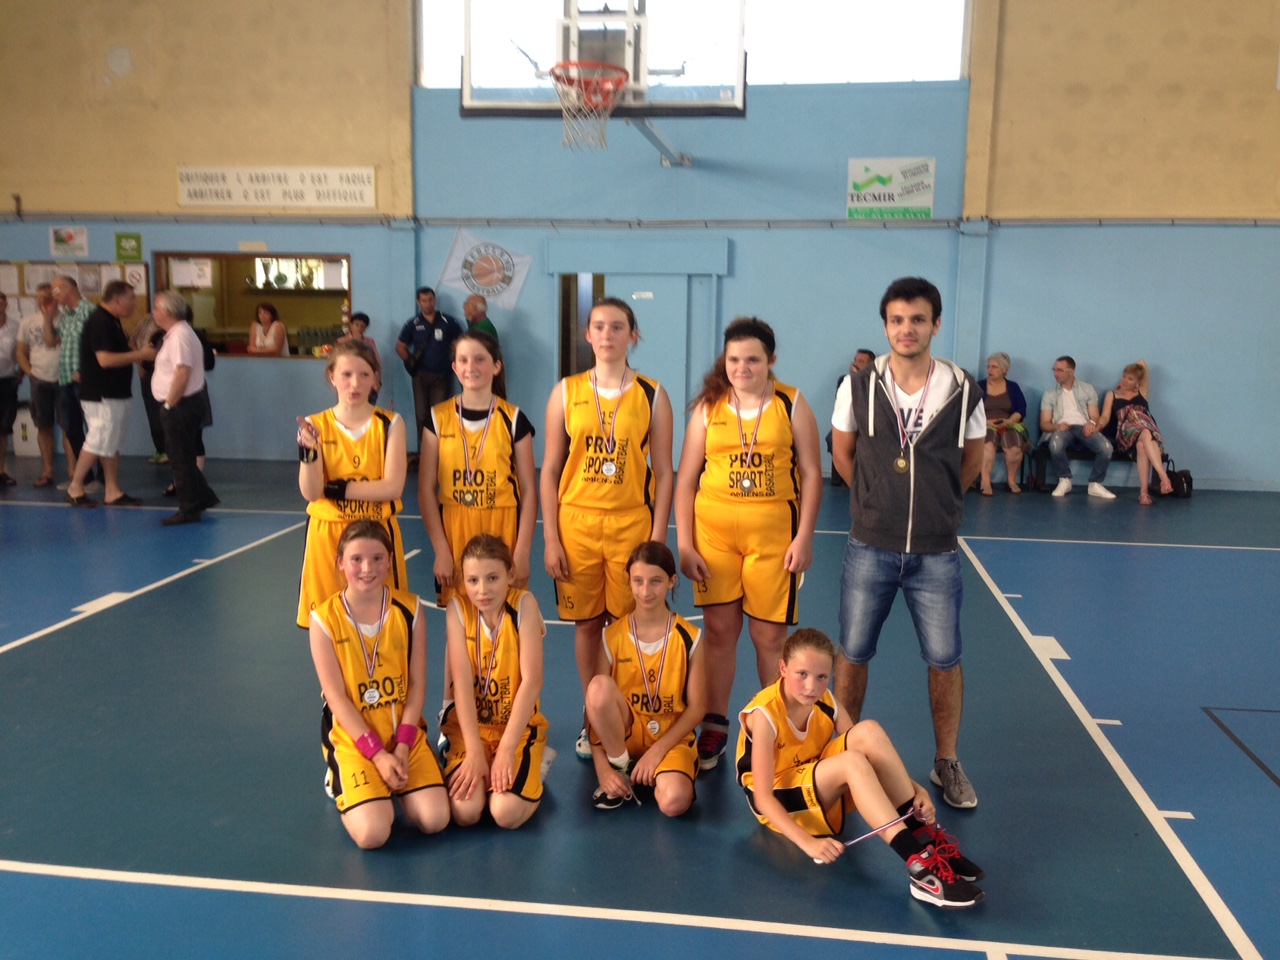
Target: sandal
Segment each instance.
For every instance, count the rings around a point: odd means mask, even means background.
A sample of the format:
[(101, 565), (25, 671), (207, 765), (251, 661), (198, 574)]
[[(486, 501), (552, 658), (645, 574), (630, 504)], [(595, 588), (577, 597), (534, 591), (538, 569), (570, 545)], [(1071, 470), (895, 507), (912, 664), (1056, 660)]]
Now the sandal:
[(0, 485), (7, 486), (17, 486), (17, 480), (5, 472), (0, 472)]
[(980, 494), (983, 496), (989, 497), (993, 496), (993, 490), (989, 487), (984, 487), (980, 489)]
[(1149, 494), (1144, 492), (1145, 493), (1140, 493), (1138, 500), (1139, 504), (1145, 506), (1153, 505), (1153, 500)]
[(51, 476), (42, 476), (33, 483), (33, 487), (38, 488), (42, 488), (52, 486), (54, 485), (54, 478)]
[(1171, 480), (1165, 478), (1160, 483), (1160, 493), (1166, 495), (1171, 494), (1173, 489)]
[(176, 485), (172, 483), (166, 487), (162, 493), (162, 496), (167, 497), (171, 497), (176, 496)]
[(68, 493), (64, 496), (64, 500), (73, 507), (82, 508), (93, 508), (98, 506), (98, 502), (90, 498), (86, 495), (74, 496)]
[(1009, 492), (1012, 494), (1020, 494), (1023, 492), (1021, 487), (1016, 484), (1012, 482), (1008, 484)]

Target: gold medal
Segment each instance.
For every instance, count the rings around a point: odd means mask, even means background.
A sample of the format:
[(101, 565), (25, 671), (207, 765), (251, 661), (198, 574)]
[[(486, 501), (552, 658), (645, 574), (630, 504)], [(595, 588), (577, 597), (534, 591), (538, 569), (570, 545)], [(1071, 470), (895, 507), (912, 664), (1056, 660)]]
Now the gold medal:
[(754, 486), (753, 481), (749, 478), (744, 478), (739, 481), (739, 488), (745, 493), (750, 493)]
[(613, 461), (606, 461), (601, 465), (601, 470), (604, 475), (608, 477), (613, 477), (617, 472), (617, 464)]
[(476, 504), (477, 498), (475, 491), (469, 490), (464, 490), (461, 495), (463, 504), (466, 506), (473, 506)]
[(380, 691), (376, 685), (367, 688), (363, 695), (363, 699), (366, 704), (370, 706), (374, 706), (380, 701), (381, 697)]
[(893, 465), (894, 470), (900, 474), (904, 474), (908, 473), (910, 466), (909, 462), (905, 456), (900, 456), (894, 460)]

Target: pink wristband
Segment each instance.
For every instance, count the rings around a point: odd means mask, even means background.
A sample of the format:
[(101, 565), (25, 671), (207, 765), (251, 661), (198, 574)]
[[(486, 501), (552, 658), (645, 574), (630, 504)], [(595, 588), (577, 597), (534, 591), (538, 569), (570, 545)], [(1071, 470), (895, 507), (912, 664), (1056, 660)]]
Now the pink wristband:
[(418, 731), (418, 727), (413, 725), (404, 724), (400, 724), (397, 729), (395, 739), (397, 744), (403, 744), (407, 746), (412, 747), (416, 739)]
[(356, 740), (356, 746), (360, 753), (368, 760), (372, 760), (376, 754), (385, 749), (383, 741), (377, 733), (373, 731), (368, 731)]

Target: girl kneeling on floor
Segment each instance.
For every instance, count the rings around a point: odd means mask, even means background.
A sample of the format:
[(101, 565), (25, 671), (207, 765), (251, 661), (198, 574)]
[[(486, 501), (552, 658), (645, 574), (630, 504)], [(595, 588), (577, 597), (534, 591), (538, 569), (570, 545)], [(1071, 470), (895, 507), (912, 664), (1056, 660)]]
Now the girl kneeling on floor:
[(453, 820), (461, 826), (474, 825), (487, 807), (500, 828), (513, 829), (525, 823), (538, 807), (543, 794), (542, 771), (548, 724), (538, 705), (542, 685), (544, 623), (535, 597), (526, 590), (513, 587), (514, 560), (505, 541), (486, 533), (470, 539), (461, 556), (462, 593), (451, 599), (446, 614), (448, 668), (452, 686), (442, 716), (446, 781)]
[[(976, 905), (985, 896), (973, 881), (983, 878), (983, 871), (961, 854), (953, 838), (935, 823), (935, 808), (923, 786), (912, 781), (887, 734), (877, 722), (864, 720), (854, 726), (838, 708), (828, 689), (835, 653), (832, 641), (817, 629), (796, 630), (786, 641), (779, 667), (780, 679), (756, 695), (739, 714), (741, 729), (737, 750), (737, 776), (753, 812), (762, 823), (791, 840), (818, 863), (831, 864), (848, 848), (833, 836), (843, 831), (845, 813), (856, 809), (872, 828), (893, 823), (878, 833), (907, 864), (912, 897), (949, 910)], [(892, 822), (906, 814), (904, 822)]]
[(675, 558), (665, 544), (647, 540), (633, 550), (625, 568), (635, 605), (632, 615), (612, 622), (604, 631), (602, 671), (587, 686), (586, 705), (593, 759), (599, 783), (591, 798), (598, 809), (616, 809), (633, 796), (633, 785), (651, 788), (659, 809), (669, 817), (686, 813), (694, 799), (694, 782), (699, 765), (694, 730), (704, 714), (705, 678), (702, 662), (701, 631), (669, 609), (668, 598), (677, 581)]
[(380, 522), (358, 519), (343, 530), (337, 545), (337, 567), (347, 586), (309, 613), (310, 648), (323, 695), (322, 746), (328, 770), (326, 789), (336, 802), (344, 826), (360, 848), (377, 849), (387, 841), (395, 818), (391, 796), (399, 797), (407, 821), (428, 835), (444, 829), (450, 818), (441, 770), (420, 726), (426, 680), (426, 627), (417, 596), (387, 586), (393, 551), (391, 536)]

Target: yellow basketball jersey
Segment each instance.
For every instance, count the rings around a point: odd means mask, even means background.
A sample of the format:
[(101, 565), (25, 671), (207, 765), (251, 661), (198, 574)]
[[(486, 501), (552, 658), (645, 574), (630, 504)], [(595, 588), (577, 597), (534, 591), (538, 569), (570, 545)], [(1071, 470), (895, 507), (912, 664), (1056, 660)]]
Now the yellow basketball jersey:
[[(626, 390), (617, 398), (600, 397), (598, 409), (590, 371), (566, 378), (561, 383), (565, 425), (569, 446), (559, 486), (559, 501), (583, 508), (613, 510), (652, 506), (656, 482), (649, 460), (653, 407), (659, 387), (657, 381), (628, 370)], [(612, 428), (613, 450), (607, 449)]]
[[(438, 444), (437, 490), (440, 504), (481, 509), (520, 506), (522, 496), (516, 467), (514, 437), (518, 408), (496, 397), (486, 436), (484, 421), (468, 421), (465, 427), (458, 414), (457, 398), (433, 406), (431, 413)], [(466, 478), (469, 452), (472, 477)], [(479, 449), (483, 437), (483, 451)]]
[[(478, 610), (463, 593), (453, 599), (459, 606), (466, 636), (468, 655), (472, 666), (474, 695), (478, 722), (483, 735), (486, 727), (499, 736), (510, 720), (513, 701), (521, 682), (519, 639), (520, 603), (527, 590), (513, 588), (507, 594), (503, 617), (496, 636), (491, 635)], [(540, 705), (536, 703), (528, 726), (545, 729), (547, 721), (540, 711)]]
[[(791, 417), (799, 391), (794, 387), (774, 382), (771, 399), (757, 416), (739, 420), (727, 397), (715, 402), (705, 411), (706, 437), (705, 467), (700, 479), (699, 490), (706, 495), (725, 502), (793, 501), (798, 499), (799, 485)], [(760, 418), (758, 434), (756, 430), (756, 417)]]
[[(320, 454), (323, 460), (325, 480), (380, 480), (384, 476), (387, 444), (391, 426), (397, 414), (375, 407), (370, 420), (358, 431), (349, 431), (338, 422), (332, 408), (307, 418), (319, 430)], [(308, 503), (307, 513), (317, 519), (347, 523), (359, 519), (371, 519), (384, 521), (400, 512), (402, 505), (400, 500), (384, 501), (333, 500), (323, 497)]]
[(823, 696), (811, 710), (806, 727), (801, 731), (796, 730), (789, 719), (779, 680), (756, 695), (739, 714), (740, 729), (736, 757), (737, 778), (741, 786), (749, 790), (753, 787), (751, 740), (746, 723), (747, 715), (758, 710), (765, 714), (774, 730), (775, 775), (800, 767), (819, 758), (823, 750), (835, 735), (837, 708), (829, 690), (824, 692)]
[(657, 722), (657, 729), (649, 728), (650, 735), (661, 737), (687, 707), (688, 664), (700, 639), (700, 630), (676, 614), (668, 635), (662, 643), (638, 647), (631, 632), (629, 616), (615, 621), (604, 630), (603, 644), (612, 677), (637, 718), (646, 723)]
[[(339, 593), (320, 604), (312, 614), (331, 640), (343, 675), (347, 695), (360, 711), (365, 724), (379, 735), (385, 743), (393, 743), (397, 727), (403, 715), (407, 691), (412, 626), (419, 607), (418, 596), (391, 588), (386, 621), (377, 637), (364, 636), (363, 645), (359, 629), (349, 618)], [(324, 730), (333, 727), (332, 739), (355, 740), (333, 722), (328, 704), (324, 708)], [(374, 661), (372, 671), (366, 656)]]

